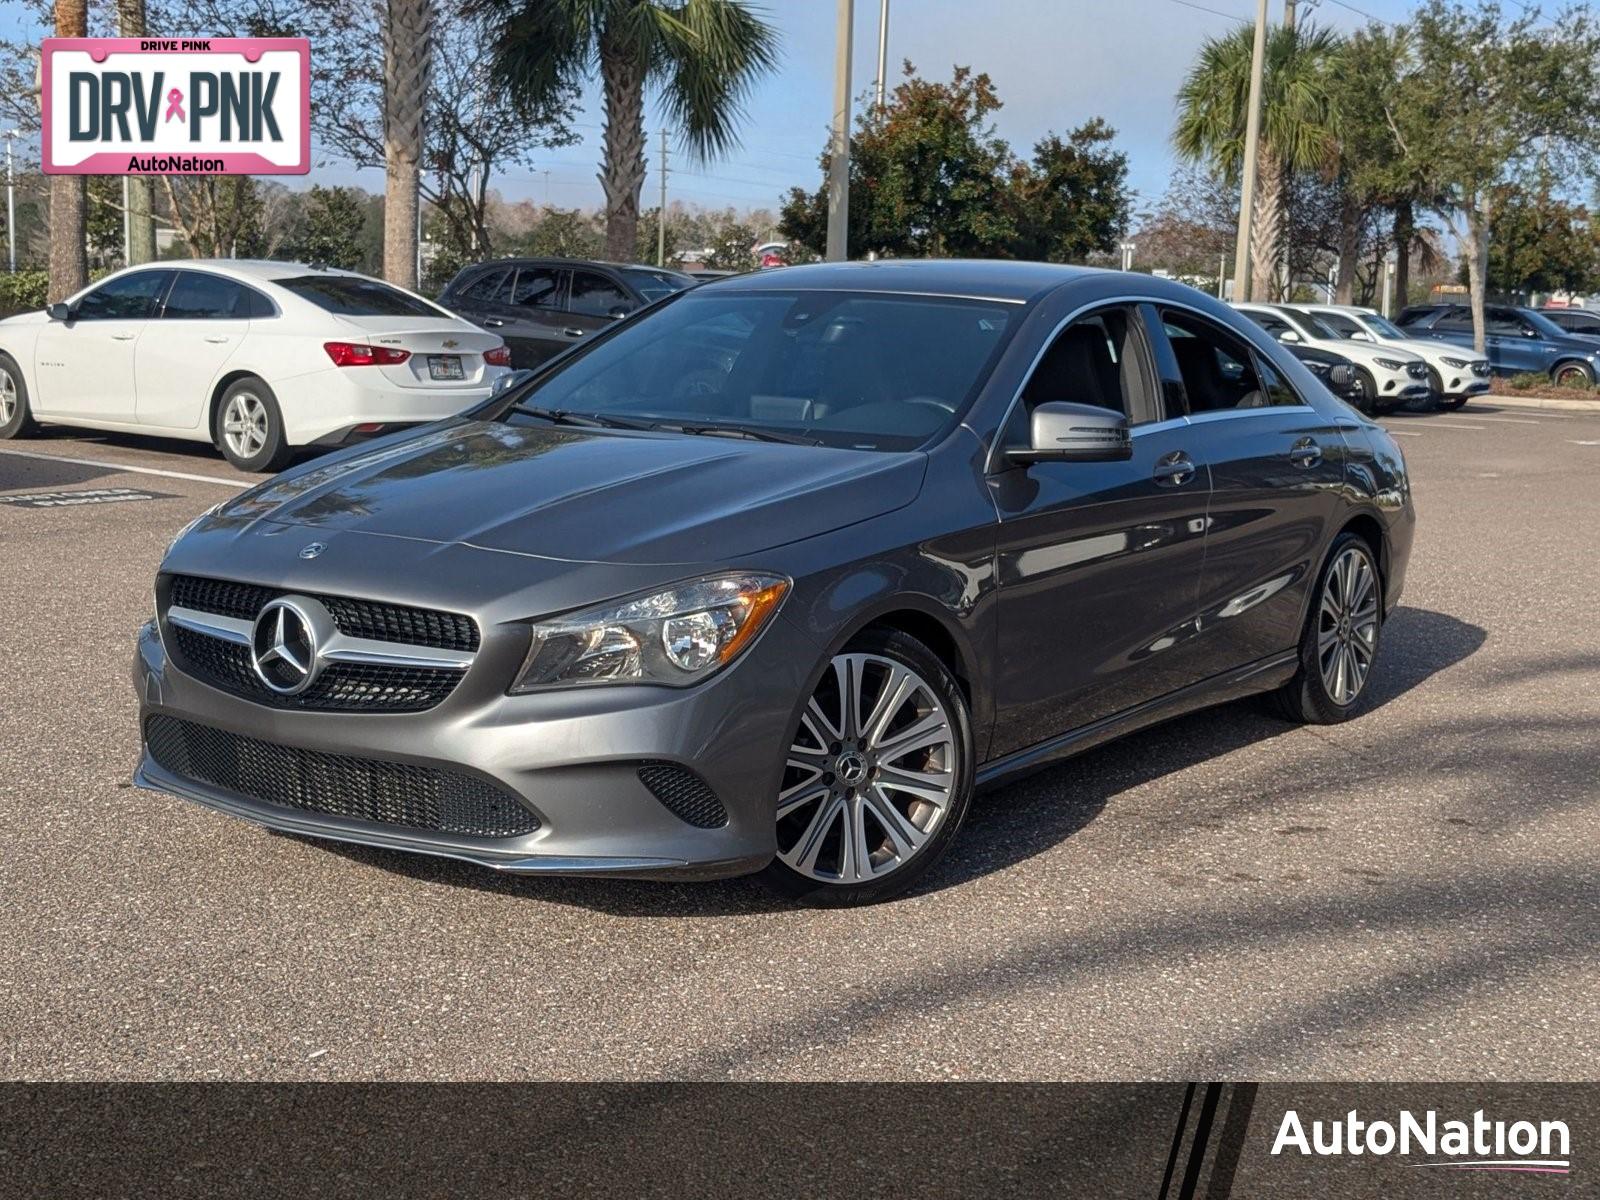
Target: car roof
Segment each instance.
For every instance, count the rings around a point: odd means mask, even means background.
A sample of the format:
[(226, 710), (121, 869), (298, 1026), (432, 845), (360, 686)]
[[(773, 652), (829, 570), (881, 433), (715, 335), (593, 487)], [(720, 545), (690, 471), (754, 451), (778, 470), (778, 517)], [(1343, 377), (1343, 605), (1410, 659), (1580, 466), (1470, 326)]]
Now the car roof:
[(641, 263), (578, 259), (555, 256), (508, 256), (471, 264), (463, 270), (514, 265), (532, 265), (562, 267), (596, 267), (617, 270), (639, 270), (686, 277), (687, 273), (676, 268)]
[(369, 278), (355, 272), (294, 262), (252, 259), (211, 258), (161, 260), (142, 264), (125, 270), (161, 269), (199, 269), (242, 279), (268, 282), (313, 275), (341, 276), (359, 278)]
[[(1120, 273), (1058, 264), (1001, 260), (878, 260), (819, 263), (773, 268), (705, 282), (701, 289), (763, 291), (804, 289), (894, 293), (990, 299), (1022, 303), (1069, 282)], [(1152, 276), (1140, 276), (1140, 285), (1157, 295), (1166, 292), (1165, 282)]]

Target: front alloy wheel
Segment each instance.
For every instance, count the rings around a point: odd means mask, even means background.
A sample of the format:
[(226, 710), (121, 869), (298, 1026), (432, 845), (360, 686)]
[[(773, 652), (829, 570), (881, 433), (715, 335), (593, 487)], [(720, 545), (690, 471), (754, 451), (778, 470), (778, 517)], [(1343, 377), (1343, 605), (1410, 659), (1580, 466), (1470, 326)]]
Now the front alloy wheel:
[(1358, 535), (1346, 531), (1335, 542), (1322, 572), (1301, 642), (1299, 667), (1294, 677), (1274, 695), (1281, 715), (1298, 722), (1329, 724), (1344, 721), (1358, 713), (1378, 654), (1382, 625), (1382, 579), (1370, 544)]
[(942, 663), (924, 645), (902, 633), (870, 633), (833, 657), (802, 713), (788, 753), (776, 809), (777, 855), (767, 877), (787, 894), (822, 904), (863, 904), (885, 899), (909, 889), (943, 854), (965, 815), (972, 791), (971, 729), (964, 697)]

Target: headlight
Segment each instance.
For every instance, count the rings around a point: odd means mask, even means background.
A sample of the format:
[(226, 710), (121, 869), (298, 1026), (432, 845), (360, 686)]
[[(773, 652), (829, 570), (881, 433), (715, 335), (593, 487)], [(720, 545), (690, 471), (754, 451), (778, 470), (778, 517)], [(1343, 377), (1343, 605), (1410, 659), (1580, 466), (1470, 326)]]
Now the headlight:
[(1466, 360), (1462, 360), (1450, 357), (1442, 357), (1440, 361), (1453, 369), (1460, 370), (1467, 368), (1469, 364)]
[(1404, 369), (1405, 365), (1402, 361), (1385, 358), (1377, 358), (1373, 361), (1379, 366), (1390, 371), (1400, 371)]
[(681, 687), (697, 683), (738, 657), (775, 613), (790, 584), (784, 577), (751, 573), (733, 573), (691, 581), (651, 595), (593, 608), (533, 624), (531, 646), (511, 691), (517, 694), (551, 688), (602, 684), (653, 684)]

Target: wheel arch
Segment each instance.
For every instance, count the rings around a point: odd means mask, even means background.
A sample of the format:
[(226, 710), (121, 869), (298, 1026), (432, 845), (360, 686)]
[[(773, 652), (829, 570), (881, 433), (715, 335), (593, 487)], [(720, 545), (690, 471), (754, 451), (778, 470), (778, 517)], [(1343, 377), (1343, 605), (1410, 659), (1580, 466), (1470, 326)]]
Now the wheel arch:
[(1554, 380), (1563, 369), (1569, 367), (1578, 367), (1586, 373), (1592, 382), (1600, 379), (1593, 365), (1575, 353), (1559, 359), (1550, 366), (1549, 377)]
[(232, 368), (223, 373), (214, 384), (206, 407), (205, 428), (213, 445), (220, 447), (220, 440), (217, 435), (217, 416), (224, 394), (234, 384), (248, 378), (259, 379), (265, 386), (270, 386), (260, 372), (245, 368)]

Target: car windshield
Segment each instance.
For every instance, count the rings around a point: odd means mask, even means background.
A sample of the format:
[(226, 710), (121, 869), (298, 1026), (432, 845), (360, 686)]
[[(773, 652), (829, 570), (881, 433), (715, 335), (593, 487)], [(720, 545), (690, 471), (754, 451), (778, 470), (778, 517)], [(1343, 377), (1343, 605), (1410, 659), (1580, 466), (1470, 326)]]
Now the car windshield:
[(1291, 319), (1302, 327), (1302, 332), (1319, 339), (1336, 341), (1345, 340), (1342, 335), (1315, 315), (1305, 310), (1284, 310), (1292, 314)]
[(347, 316), (443, 317), (449, 315), (424, 301), (379, 281), (353, 276), (323, 275), (309, 275), (274, 281), (277, 285), (329, 312)]
[(1406, 340), (1407, 336), (1404, 331), (1384, 317), (1372, 314), (1363, 313), (1360, 318), (1371, 331), (1381, 338), (1388, 340)]
[(902, 451), (920, 446), (962, 414), (1023, 309), (1001, 301), (825, 291), (736, 291), (715, 289), (682, 294), (643, 318), (620, 326), (515, 399), (521, 404), (555, 413), (800, 438), (833, 446)]
[(694, 281), (690, 278), (666, 271), (656, 271), (640, 268), (627, 268), (621, 272), (647, 302), (653, 302), (690, 286)]

